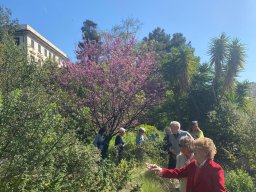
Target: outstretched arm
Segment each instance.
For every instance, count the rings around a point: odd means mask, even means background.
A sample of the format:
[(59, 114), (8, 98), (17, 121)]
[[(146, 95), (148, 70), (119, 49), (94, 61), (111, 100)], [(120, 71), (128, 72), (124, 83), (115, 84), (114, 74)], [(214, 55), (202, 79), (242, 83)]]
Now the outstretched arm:
[(160, 175), (160, 176), (168, 178), (180, 178), (187, 177), (189, 168), (189, 165), (185, 167), (183, 167), (180, 169), (170, 169), (162, 168), (155, 164), (146, 163), (146, 166), (148, 169), (153, 171)]

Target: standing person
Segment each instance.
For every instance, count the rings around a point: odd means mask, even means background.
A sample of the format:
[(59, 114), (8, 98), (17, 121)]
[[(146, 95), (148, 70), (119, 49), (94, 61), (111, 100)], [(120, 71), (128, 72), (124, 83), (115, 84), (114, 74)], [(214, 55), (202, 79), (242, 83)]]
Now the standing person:
[(171, 134), (171, 130), (170, 127), (165, 127), (164, 131), (165, 133), (165, 135), (163, 139), (163, 150), (167, 153), (169, 153), (169, 146), (170, 148), (169, 139), (169, 135)]
[(96, 136), (96, 137), (93, 143), (101, 152), (101, 154), (104, 146), (104, 138), (103, 134), (105, 133), (106, 129), (104, 128), (100, 128), (97, 135)]
[(116, 136), (115, 141), (115, 147), (117, 151), (117, 158), (118, 158), (117, 162), (119, 163), (120, 162), (122, 158), (123, 152), (125, 145), (125, 143), (123, 139), (123, 136), (125, 133), (126, 132), (124, 128), (120, 128), (119, 130), (119, 134)]
[(169, 159), (168, 168), (171, 169), (176, 167), (176, 156), (180, 153), (179, 142), (180, 138), (184, 136), (187, 136), (193, 138), (187, 131), (184, 131), (180, 129), (180, 123), (177, 121), (172, 121), (170, 124), (170, 128), (171, 134), (169, 134)]
[(192, 121), (192, 123), (191, 127), (189, 131), (191, 135), (192, 135), (194, 139), (203, 138), (204, 138), (204, 135), (202, 130), (200, 129), (197, 121)]
[(186, 191), (189, 192), (226, 192), (224, 178), (224, 171), (220, 165), (213, 161), (214, 157), (216, 154), (216, 149), (215, 145), (211, 139), (207, 138), (200, 138), (194, 141), (194, 156), (195, 160), (194, 160), (186, 166), (179, 169), (175, 168), (176, 169), (170, 169), (162, 168), (156, 165), (157, 164), (152, 164), (146, 163), (147, 168), (154, 171), (159, 174), (163, 177), (168, 178), (187, 178), (187, 184)]
[(136, 144), (139, 145), (144, 144), (145, 143), (144, 134), (145, 133), (145, 129), (141, 127), (139, 130), (137, 135), (136, 136)]
[[(193, 160), (194, 160), (193, 145), (193, 141), (194, 141), (191, 137), (185, 136), (180, 138), (179, 145), (181, 153), (177, 156), (177, 159), (176, 168), (181, 168), (187, 165)], [(180, 180), (180, 184), (179, 191), (182, 192), (186, 192), (187, 179), (185, 178), (181, 178)]]

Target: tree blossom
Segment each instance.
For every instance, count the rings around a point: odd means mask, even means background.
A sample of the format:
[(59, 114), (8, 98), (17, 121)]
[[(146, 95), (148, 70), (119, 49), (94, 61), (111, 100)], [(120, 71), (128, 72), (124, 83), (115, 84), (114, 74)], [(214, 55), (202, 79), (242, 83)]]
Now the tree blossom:
[(154, 105), (159, 100), (159, 95), (163, 92), (161, 84), (157, 81), (155, 73), (155, 66), (154, 53), (147, 48), (140, 48), (135, 38), (126, 39), (116, 38), (106, 35), (100, 43), (95, 43), (89, 42), (84, 45), (84, 50), (76, 53), (79, 54), (80, 61), (76, 63), (69, 63), (66, 65), (65, 72), (61, 79), (62, 84), (70, 88), (79, 88), (84, 90), (83, 100), (85, 105), (90, 108), (94, 124), (99, 128), (106, 127), (109, 138), (110, 140), (120, 126), (127, 128), (131, 127), (138, 123), (137, 119), (145, 110), (147, 108)]

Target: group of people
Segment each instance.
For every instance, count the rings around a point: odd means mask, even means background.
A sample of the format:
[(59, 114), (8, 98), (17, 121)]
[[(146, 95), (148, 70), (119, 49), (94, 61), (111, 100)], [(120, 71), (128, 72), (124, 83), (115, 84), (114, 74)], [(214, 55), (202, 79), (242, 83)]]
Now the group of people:
[(221, 166), (213, 160), (216, 153), (216, 149), (215, 145), (211, 139), (205, 137), (202, 131), (199, 127), (197, 121), (192, 121), (192, 125), (188, 132), (180, 129), (180, 123), (176, 121), (172, 121), (169, 127), (165, 128), (166, 136), (164, 140), (168, 150), (169, 156), (168, 168), (162, 168), (155, 164), (146, 163), (146, 167), (150, 170), (154, 171), (163, 177), (170, 178), (175, 178), (180, 180), (180, 184), (179, 191), (182, 192), (226, 192), (224, 181), (224, 172)]
[[(192, 121), (189, 131), (181, 130), (181, 124), (177, 121), (172, 121), (169, 126), (165, 128), (166, 135), (164, 138), (164, 144), (165, 148), (168, 152), (168, 168), (162, 168), (155, 164), (146, 163), (146, 167), (150, 170), (154, 171), (162, 177), (179, 179), (179, 192), (226, 192), (224, 181), (224, 172), (221, 166), (213, 160), (216, 153), (216, 148), (214, 142), (209, 138), (204, 137), (203, 131), (200, 129), (197, 121)], [(117, 154), (117, 162), (120, 162), (122, 158), (125, 144), (123, 137), (126, 131), (124, 128), (120, 128), (115, 138), (115, 147)], [(94, 144), (100, 151), (104, 151), (104, 135), (105, 129), (100, 129), (95, 139)], [(141, 127), (138, 131), (135, 141), (137, 145), (143, 145), (145, 141), (144, 135), (145, 129)], [(104, 159), (104, 154), (101, 155)]]
[(176, 160), (178, 155), (180, 154), (181, 150), (180, 144), (181, 138), (187, 137), (193, 139), (204, 138), (204, 135), (201, 129), (199, 128), (198, 123), (197, 121), (192, 121), (192, 124), (189, 130), (189, 131), (190, 132), (181, 130), (181, 126), (179, 122), (177, 121), (172, 121), (169, 126), (165, 128), (165, 132), (166, 134), (164, 138), (164, 148), (167, 152), (169, 155), (168, 169), (169, 168), (175, 168), (176, 166)]
[[(116, 151), (117, 157), (117, 162), (120, 162), (122, 158), (124, 149), (125, 147), (125, 142), (123, 138), (123, 134), (124, 135), (126, 131), (123, 127), (119, 128), (118, 133), (115, 138), (115, 143), (114, 143)], [(93, 143), (101, 152), (102, 157), (105, 158), (104, 152), (104, 148), (106, 144), (104, 136), (104, 134), (106, 130), (105, 128), (101, 128), (100, 130), (99, 128), (98, 134), (97, 134)], [(144, 134), (145, 132), (145, 128), (141, 127), (140, 127), (136, 136), (136, 145), (143, 145), (145, 142)]]

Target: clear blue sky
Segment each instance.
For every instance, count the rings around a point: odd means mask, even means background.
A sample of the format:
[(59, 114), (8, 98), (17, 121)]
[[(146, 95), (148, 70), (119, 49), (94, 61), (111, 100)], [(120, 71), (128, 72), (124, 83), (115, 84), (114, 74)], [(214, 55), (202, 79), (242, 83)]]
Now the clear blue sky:
[(190, 40), (192, 45), (196, 50), (196, 55), (200, 57), (202, 62), (206, 62), (210, 60), (207, 54), (210, 39), (219, 36), (223, 31), (232, 38), (237, 37), (241, 42), (245, 44), (247, 53), (245, 69), (240, 75), (239, 80), (247, 80), (256, 82), (256, 0), (157, 0), (72, 0), (1, 0), (0, 5), (11, 9), (13, 14), (13, 18), (17, 18), (21, 24), (29, 24), (66, 53), (73, 61), (75, 57), (74, 51), (78, 42), (81, 38), (81, 27), (84, 20), (89, 19), (97, 23), (100, 30), (109, 30), (113, 26), (120, 23), (122, 19), (132, 18), (139, 19), (143, 24), (139, 34), (139, 39), (144, 37), (155, 28), (159, 26), (171, 35), (176, 32), (182, 32), (189, 42)]

